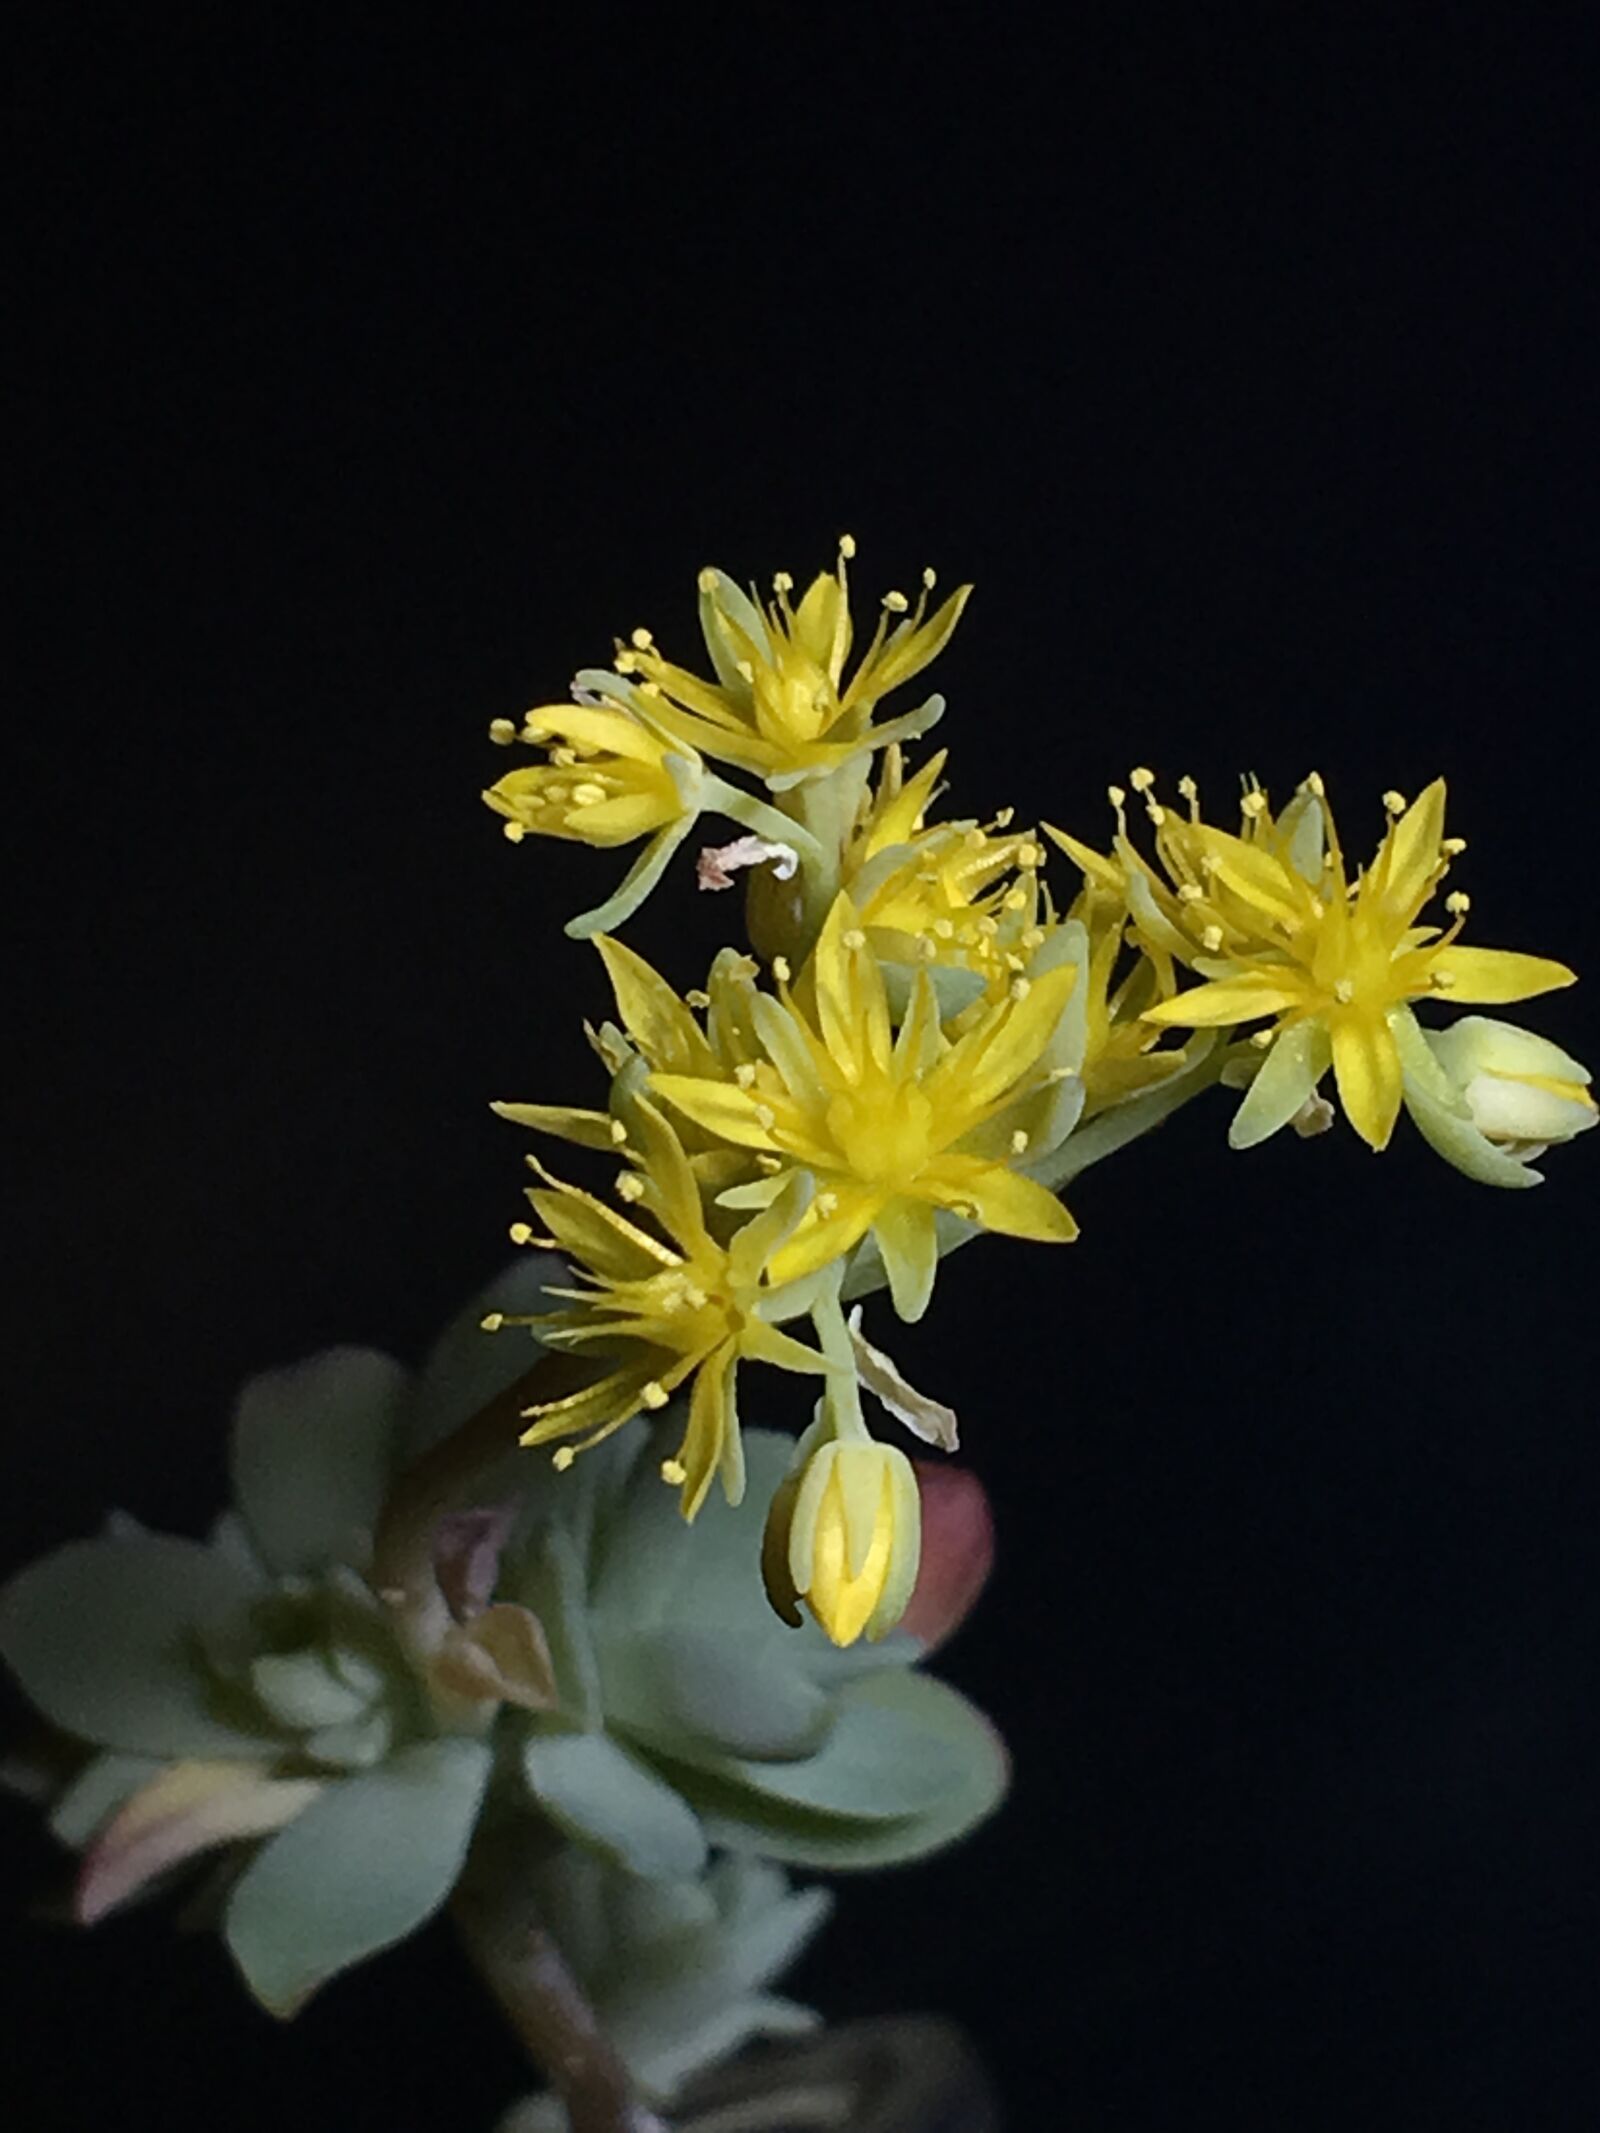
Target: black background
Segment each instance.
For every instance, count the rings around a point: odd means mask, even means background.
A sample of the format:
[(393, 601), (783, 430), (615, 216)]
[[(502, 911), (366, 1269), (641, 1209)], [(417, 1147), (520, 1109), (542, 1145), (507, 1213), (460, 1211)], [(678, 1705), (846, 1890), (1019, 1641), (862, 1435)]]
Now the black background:
[[(1377, 792), (1448, 773), (1476, 939), (1594, 964), (1594, 31), (1588, 9), (925, 11), (764, 7), (471, 15), (453, 29), (260, 12), (41, 11), (13, 53), (8, 128), (22, 167), (11, 281), (10, 1037), (6, 1561), (91, 1527), (106, 1502), (192, 1528), (220, 1495), (222, 1419), (243, 1376), (340, 1338), (416, 1350), (502, 1254), (523, 1152), (485, 1098), (593, 1098), (578, 1022), (604, 1003), (598, 965), (557, 924), (610, 886), (613, 860), (500, 840), (475, 794), (501, 768), (484, 725), (551, 695), (635, 622), (690, 645), (696, 567), (809, 573), (851, 529), (867, 598), (932, 563), (980, 588), (940, 673), (960, 809), (1015, 803), (1101, 835), (1106, 783), (1140, 760), (1222, 797), (1242, 768), (1279, 790), (1321, 767), (1355, 845), (1377, 832)], [(1405, 1126), (1379, 1162), (1347, 1131), (1230, 1157), (1214, 1099), (1082, 1182), (1070, 1259), (996, 1241), (954, 1260), (903, 1360), (956, 1407), (1000, 1518), (1001, 1566), (948, 1671), (996, 1713), (1018, 1762), (1005, 1814), (954, 1855), (852, 1888), (800, 1983), (834, 2014), (932, 2006), (960, 2015), (1001, 2079), (1018, 2128), (1587, 2128), (1596, 2122), (1595, 1452), (1587, 1265), (1595, 1148), (1557, 1151), (1541, 1193), (1486, 1193), (1435, 1162)], [(285, 2033), (247, 2006), (218, 1952), (140, 1916), (85, 1940), (19, 1927), (6, 1970), (10, 2068), (31, 2125), (488, 2127), (520, 2069), (440, 1934), (337, 1986)], [(634, 936), (685, 985), (735, 916), (680, 875)], [(19, 1812), (0, 1823), (13, 1904), (52, 1885), (43, 1846)], [(1525, 1011), (1581, 1053), (1599, 1049), (1584, 988)]]

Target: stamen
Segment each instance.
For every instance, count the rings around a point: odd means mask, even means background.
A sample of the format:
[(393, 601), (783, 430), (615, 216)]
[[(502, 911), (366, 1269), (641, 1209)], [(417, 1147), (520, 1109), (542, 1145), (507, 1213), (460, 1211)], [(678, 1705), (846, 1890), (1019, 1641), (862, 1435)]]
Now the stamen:
[(1010, 1136), (1010, 1146), (1013, 1153), (1019, 1155), (1025, 1152), (1029, 1145), (1029, 1136), (1025, 1130), (1015, 1129)]
[(625, 1172), (618, 1176), (615, 1185), (617, 1196), (627, 1204), (633, 1204), (642, 1199), (646, 1191), (645, 1182), (633, 1172)]
[(837, 1193), (829, 1189), (825, 1189), (817, 1194), (815, 1203), (818, 1213), (822, 1215), (830, 1215), (837, 1211), (839, 1202)]
[(1266, 794), (1257, 788), (1244, 794), (1241, 800), (1241, 812), (1248, 819), (1254, 819), (1266, 813), (1268, 804)]
[(932, 566), (924, 568), (922, 575), (922, 583), (925, 590), (932, 591), (937, 583), (937, 573)]
[(1207, 953), (1214, 955), (1220, 952), (1224, 943), (1224, 933), (1220, 924), (1212, 923), (1205, 927), (1201, 936), (1202, 944)]
[(1458, 890), (1448, 895), (1445, 901), (1446, 909), (1452, 916), (1459, 917), (1463, 916), (1470, 910), (1471, 898), (1467, 892)]
[(786, 957), (780, 954), (775, 956), (772, 961), (772, 970), (774, 978), (779, 984), (787, 984), (791, 981), (792, 973), (791, 965)]
[(671, 1486), (680, 1487), (687, 1481), (687, 1471), (681, 1462), (674, 1458), (668, 1458), (661, 1462), (659, 1470), (662, 1480)]
[(735, 1082), (742, 1089), (747, 1090), (754, 1085), (757, 1078), (757, 1072), (755, 1064), (747, 1061), (737, 1064), (734, 1071)]
[(1185, 882), (1179, 885), (1177, 893), (1181, 902), (1195, 902), (1203, 900), (1204, 892), (1198, 883), (1191, 882)]
[(1026, 999), (1031, 989), (1030, 981), (1026, 977), (1017, 976), (1012, 981), (1008, 989), (1009, 996), (1012, 1001), (1019, 1003)]
[(496, 1311), (486, 1314), (480, 1321), (480, 1330), (491, 1334), (500, 1331), (505, 1322), (505, 1314)]
[(1009, 827), (1015, 815), (1015, 807), (1008, 806), (999, 810), (994, 818), (996, 827), (1004, 829)]
[(702, 1011), (711, 1005), (710, 996), (706, 991), (697, 988), (687, 991), (684, 996), (685, 1004), (692, 1009)]
[(643, 1406), (652, 1411), (658, 1411), (668, 1404), (669, 1396), (665, 1388), (658, 1381), (650, 1380), (641, 1388), (640, 1398)]
[(1452, 837), (1441, 840), (1440, 847), (1441, 853), (1451, 857), (1457, 856), (1467, 848), (1467, 840), (1462, 837)]
[(838, 548), (839, 555), (846, 560), (854, 560), (857, 550), (857, 545), (854, 537), (849, 534), (842, 534), (839, 539)]
[(717, 579), (715, 570), (708, 566), (701, 569), (697, 578), (697, 587), (700, 592), (708, 594), (716, 591)]
[(505, 746), (509, 745), (516, 739), (517, 727), (511, 719), (504, 717), (497, 717), (491, 721), (488, 729), (489, 737), (496, 745)]
[(785, 595), (793, 589), (794, 580), (791, 574), (786, 571), (779, 571), (774, 574), (772, 582), (774, 593), (781, 595)]
[(644, 651), (654, 648), (654, 641), (652, 633), (645, 627), (637, 627), (630, 634), (630, 642), (635, 649)]
[(556, 1472), (563, 1473), (569, 1470), (576, 1461), (576, 1449), (570, 1444), (561, 1444), (552, 1452), (551, 1463)]
[(609, 1126), (609, 1135), (613, 1144), (619, 1146), (625, 1145), (628, 1137), (627, 1128), (624, 1122), (619, 1119), (612, 1119)]
[(1136, 767), (1130, 772), (1129, 782), (1135, 792), (1141, 794), (1147, 793), (1155, 782), (1154, 772), (1145, 767)]
[(1398, 817), (1406, 811), (1407, 803), (1404, 795), (1395, 789), (1388, 789), (1382, 795), (1382, 806), (1391, 817)]
[(1353, 999), (1355, 989), (1353, 981), (1347, 977), (1343, 977), (1337, 980), (1333, 988), (1335, 999), (1341, 1004), (1347, 1004)]
[(1435, 968), (1429, 972), (1429, 983), (1431, 988), (1442, 991), (1452, 989), (1456, 983), (1456, 975), (1447, 969)]
[(891, 613), (900, 614), (907, 612), (910, 603), (903, 593), (896, 591), (890, 591), (883, 596), (882, 606)]
[(1277, 1033), (1273, 1027), (1254, 1031), (1248, 1040), (1253, 1047), (1263, 1050), (1269, 1048), (1274, 1041)]
[(525, 1246), (531, 1243), (534, 1233), (531, 1225), (518, 1221), (509, 1226), (508, 1235), (512, 1245)]
[(859, 951), (865, 948), (867, 944), (865, 932), (859, 928), (849, 928), (842, 934), (842, 945), (848, 950)]
[(507, 820), (502, 823), (502, 832), (506, 839), (514, 844), (518, 844), (524, 839), (526, 832), (525, 826), (521, 823), (513, 820)]

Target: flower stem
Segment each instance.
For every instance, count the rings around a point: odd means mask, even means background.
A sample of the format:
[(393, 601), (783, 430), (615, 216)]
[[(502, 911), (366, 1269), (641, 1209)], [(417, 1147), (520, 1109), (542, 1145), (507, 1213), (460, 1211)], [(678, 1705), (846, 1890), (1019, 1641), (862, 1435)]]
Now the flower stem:
[(592, 2008), (551, 1935), (538, 1922), (525, 1898), (518, 1896), (518, 1877), (494, 1846), (476, 1847), (452, 1903), (453, 1914), (475, 1965), (528, 2052), (564, 2100), (572, 2133), (667, 2133), (665, 2122), (638, 2099), (626, 2068), (604, 2034)]

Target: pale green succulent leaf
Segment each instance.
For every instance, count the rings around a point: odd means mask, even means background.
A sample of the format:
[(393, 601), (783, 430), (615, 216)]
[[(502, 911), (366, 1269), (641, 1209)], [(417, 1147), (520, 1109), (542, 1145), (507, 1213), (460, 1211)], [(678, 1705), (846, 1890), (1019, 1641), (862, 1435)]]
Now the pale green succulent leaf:
[(200, 1543), (169, 1536), (147, 1535), (136, 1539), (75, 1541), (25, 1568), (0, 1591), (0, 1651), (25, 1693), (50, 1722), (85, 1740), (130, 1754), (163, 1757), (257, 1757), (271, 1737), (237, 1728), (217, 1716), (198, 1649), (201, 1636), (218, 1630), (261, 1589), (247, 1571)]
[(675, 1789), (617, 1742), (602, 1733), (534, 1734), (524, 1743), (523, 1760), (528, 1785), (540, 1805), (569, 1836), (595, 1848), (632, 1873), (656, 1880), (697, 1874), (706, 1857), (705, 1839), (695, 1812)]
[(167, 1765), (157, 1758), (108, 1752), (95, 1755), (55, 1799), (47, 1819), (48, 1826), (59, 1841), (75, 1850), (84, 1848), (108, 1820), (136, 1793), (161, 1773)]
[(459, 1875), (490, 1770), (490, 1748), (481, 1740), (451, 1737), (402, 1748), (384, 1767), (333, 1783), (258, 1854), (237, 1885), (226, 1908), (225, 1938), (251, 1992), (269, 2011), (287, 2018), (328, 1979), (407, 1937), (442, 1907)]
[(829, 1701), (820, 1687), (764, 1639), (755, 1648), (716, 1629), (683, 1627), (608, 1638), (601, 1655), (607, 1722), (669, 1752), (689, 1737), (725, 1753), (759, 1759), (800, 1757), (816, 1748), (829, 1723)]
[(408, 1375), (394, 1360), (371, 1349), (342, 1347), (254, 1379), (241, 1393), (234, 1415), (231, 1462), (234, 1494), (252, 1539), (267, 1566), (278, 1573), (310, 1574), (337, 1562), (364, 1566), (390, 1471), (395, 1423)]

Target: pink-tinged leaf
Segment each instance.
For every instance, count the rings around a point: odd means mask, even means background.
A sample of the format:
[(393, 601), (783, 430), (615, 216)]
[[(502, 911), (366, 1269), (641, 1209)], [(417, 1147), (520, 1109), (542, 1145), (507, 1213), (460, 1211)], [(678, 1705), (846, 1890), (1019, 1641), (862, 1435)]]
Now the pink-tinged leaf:
[(139, 1790), (108, 1823), (86, 1853), (76, 1885), (73, 1913), (80, 1924), (91, 1925), (128, 1900), (156, 1876), (198, 1854), (235, 1841), (267, 1835), (284, 1827), (324, 1789), (322, 1780), (284, 1780), (268, 1777), (257, 1767), (221, 1762), (188, 1761), (177, 1763)]
[(455, 1619), (465, 1622), (485, 1608), (493, 1598), (501, 1554), (510, 1533), (518, 1508), (514, 1502), (501, 1505), (471, 1508), (447, 1514), (439, 1521), (434, 1538), (434, 1562), (439, 1585)]
[(970, 1471), (940, 1462), (915, 1460), (922, 1512), (922, 1549), (919, 1576), (900, 1626), (930, 1649), (944, 1642), (960, 1626), (976, 1601), (992, 1569), (995, 1541), (992, 1513), (982, 1482)]

